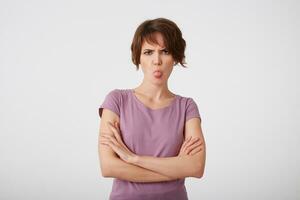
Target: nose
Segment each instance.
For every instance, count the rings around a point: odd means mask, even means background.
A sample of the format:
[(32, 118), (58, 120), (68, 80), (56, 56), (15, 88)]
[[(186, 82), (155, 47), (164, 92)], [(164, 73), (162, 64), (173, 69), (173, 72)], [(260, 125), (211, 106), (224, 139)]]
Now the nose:
[(162, 63), (161, 55), (158, 53), (154, 53), (153, 56), (153, 64), (156, 65), (161, 65)]

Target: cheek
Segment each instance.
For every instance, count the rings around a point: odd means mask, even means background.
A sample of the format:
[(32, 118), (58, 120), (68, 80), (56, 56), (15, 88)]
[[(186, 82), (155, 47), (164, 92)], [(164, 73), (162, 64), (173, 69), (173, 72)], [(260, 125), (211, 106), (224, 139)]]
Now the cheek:
[(141, 61), (141, 62), (140, 66), (143, 73), (145, 75), (149, 74), (150, 72), (149, 68), (146, 63)]
[(173, 69), (174, 65), (172, 64), (174, 64), (174, 60), (171, 58), (167, 60), (166, 61), (166, 69), (165, 70), (170, 73), (171, 73), (171, 72)]
[(143, 72), (146, 73), (150, 70), (151, 70), (151, 62), (149, 58), (141, 57), (140, 62), (141, 67)]
[(174, 60), (172, 56), (170, 56), (167, 60), (168, 64), (173, 66)]
[(145, 63), (143, 64), (149, 63), (150, 59), (150, 57), (149, 56), (145, 56), (141, 55), (140, 59), (140, 63)]
[(166, 68), (166, 71), (168, 75), (168, 76), (172, 73), (173, 67), (172, 65), (171, 68), (170, 66), (167, 70)]

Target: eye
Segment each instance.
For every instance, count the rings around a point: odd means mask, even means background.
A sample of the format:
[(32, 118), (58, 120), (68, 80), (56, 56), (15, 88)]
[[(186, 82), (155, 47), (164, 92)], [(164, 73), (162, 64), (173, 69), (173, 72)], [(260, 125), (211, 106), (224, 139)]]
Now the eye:
[(164, 54), (169, 54), (169, 51), (167, 50), (163, 50)]
[(145, 51), (144, 53), (145, 55), (149, 55), (153, 52), (149, 51)]

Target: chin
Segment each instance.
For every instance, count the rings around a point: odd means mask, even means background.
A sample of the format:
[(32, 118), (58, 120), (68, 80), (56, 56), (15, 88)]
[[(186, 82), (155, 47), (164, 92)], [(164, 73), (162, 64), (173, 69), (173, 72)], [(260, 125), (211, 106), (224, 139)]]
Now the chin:
[(163, 85), (165, 82), (165, 80), (161, 79), (163, 80), (153, 80), (152, 83), (158, 85)]

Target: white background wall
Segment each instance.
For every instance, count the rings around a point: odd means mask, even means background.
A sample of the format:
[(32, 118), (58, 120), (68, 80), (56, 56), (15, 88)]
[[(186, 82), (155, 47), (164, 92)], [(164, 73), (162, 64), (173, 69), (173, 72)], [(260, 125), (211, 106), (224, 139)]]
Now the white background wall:
[(299, 154), (300, 130), (299, 126), (300, 112), (299, 66), (300, 62), (299, 20), (300, 6), (299, 1), (232, 1), (140, 1), (68, 1), (64, 0), (44, 1), (0, 1), (0, 177), (0, 199), (31, 199), (107, 199), (111, 189), (112, 179), (101, 178), (97, 149), (97, 142), (99, 122), (98, 108), (107, 93), (114, 88), (134, 88), (142, 81), (142, 71), (136, 71), (130, 57), (130, 44), (136, 28), (143, 20), (164, 17), (174, 20), (180, 28), (187, 43), (186, 58), (189, 68), (175, 67), (169, 82), (170, 90), (180, 95), (193, 97), (197, 103), (202, 117), (202, 124), (207, 146), (207, 153), (205, 174), (202, 179), (186, 178), (186, 185), (190, 199), (216, 200), (255, 199), (259, 200), (300, 199), (300, 158)]

